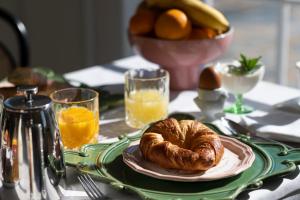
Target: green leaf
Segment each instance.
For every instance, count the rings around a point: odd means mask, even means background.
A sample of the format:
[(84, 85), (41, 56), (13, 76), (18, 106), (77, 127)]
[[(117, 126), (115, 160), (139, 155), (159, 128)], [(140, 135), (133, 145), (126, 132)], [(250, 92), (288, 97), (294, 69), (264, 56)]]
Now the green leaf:
[(253, 73), (262, 66), (260, 62), (261, 56), (254, 58), (248, 58), (243, 54), (242, 53), (240, 54), (239, 65), (237, 66), (233, 65), (229, 65), (229, 73), (231, 73), (237, 75), (243, 75), (251, 73)]
[(51, 69), (44, 67), (37, 67), (33, 68), (33, 71), (42, 75), (47, 78), (47, 80), (57, 81), (58, 82), (65, 83), (66, 81), (62, 75), (56, 73)]

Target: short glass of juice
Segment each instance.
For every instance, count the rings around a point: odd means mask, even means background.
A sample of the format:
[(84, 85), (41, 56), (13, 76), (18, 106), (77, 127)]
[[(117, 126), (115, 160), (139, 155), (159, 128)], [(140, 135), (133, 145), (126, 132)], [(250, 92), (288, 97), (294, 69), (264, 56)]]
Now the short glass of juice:
[(98, 93), (93, 90), (81, 88), (68, 88), (53, 92), (50, 96), (53, 102), (53, 106), (56, 117), (59, 127), (63, 144), (65, 149), (70, 149), (75, 150), (80, 148), (83, 144), (97, 143), (98, 139), (99, 127), (99, 104)]
[(134, 69), (126, 72), (125, 75), (125, 112), (126, 122), (130, 127), (137, 128), (141, 128), (150, 123), (166, 118), (168, 114), (169, 92), (169, 74), (166, 70), (160, 69)]

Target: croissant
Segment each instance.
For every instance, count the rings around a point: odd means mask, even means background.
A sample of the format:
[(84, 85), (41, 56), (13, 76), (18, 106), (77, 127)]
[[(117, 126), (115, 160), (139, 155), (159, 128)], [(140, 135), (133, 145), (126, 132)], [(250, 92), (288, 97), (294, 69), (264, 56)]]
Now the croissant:
[(170, 118), (152, 124), (143, 134), (140, 141), (139, 147), (144, 158), (153, 162), (164, 168), (185, 170), (190, 171), (200, 171), (206, 170), (218, 164), (222, 157), (224, 152), (224, 148), (218, 134), (200, 122), (192, 120), (185, 120), (177, 121), (176, 119)]

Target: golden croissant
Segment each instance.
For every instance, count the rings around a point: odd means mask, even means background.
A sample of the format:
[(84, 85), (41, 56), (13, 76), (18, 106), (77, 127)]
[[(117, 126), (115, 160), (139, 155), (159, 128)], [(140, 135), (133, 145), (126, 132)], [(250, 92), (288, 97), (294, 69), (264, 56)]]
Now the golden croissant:
[(144, 133), (140, 141), (140, 149), (144, 158), (153, 162), (164, 168), (185, 170), (190, 171), (198, 171), (206, 170), (218, 164), (222, 157), (224, 152), (224, 148), (218, 134), (200, 122), (192, 120), (185, 120), (177, 121), (176, 119), (170, 118), (152, 124)]

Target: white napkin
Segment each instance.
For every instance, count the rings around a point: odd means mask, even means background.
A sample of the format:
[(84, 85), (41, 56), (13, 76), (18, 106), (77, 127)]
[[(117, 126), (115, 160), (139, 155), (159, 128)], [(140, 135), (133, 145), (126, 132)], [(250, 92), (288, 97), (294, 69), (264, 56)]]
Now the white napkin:
[(268, 111), (255, 111), (247, 115), (237, 115), (227, 114), (226, 117), (245, 126), (251, 130), (259, 136), (276, 140), (280, 141), (295, 142), (300, 142), (300, 114), (288, 113), (283, 111), (275, 110), (270, 110)]
[(59, 192), (60, 190), (61, 196), (65, 199), (70, 198), (70, 199), (72, 198), (74, 200), (74, 197), (81, 197), (83, 198), (79, 198), (82, 199), (84, 198), (82, 197), (87, 197), (87, 195), (85, 191), (75, 190), (67, 190), (63, 188), (63, 187), (59, 185), (58, 188)]

